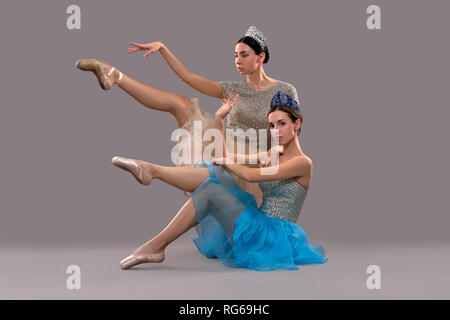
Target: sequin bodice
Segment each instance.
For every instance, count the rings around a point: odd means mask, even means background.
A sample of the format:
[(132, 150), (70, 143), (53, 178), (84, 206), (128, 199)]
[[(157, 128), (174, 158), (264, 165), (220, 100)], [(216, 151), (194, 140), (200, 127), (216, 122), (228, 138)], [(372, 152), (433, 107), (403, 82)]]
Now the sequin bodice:
[[(286, 93), (298, 101), (298, 95), (296, 89), (291, 84), (282, 81), (278, 81), (266, 90), (257, 90), (252, 87), (244, 80), (239, 82), (227, 81), (220, 81), (222, 87), (224, 98), (227, 91), (234, 97), (237, 94), (239, 94), (239, 98), (236, 104), (226, 117), (227, 121), (226, 127), (234, 130), (241, 129), (245, 131), (251, 128), (255, 129), (257, 137), (259, 137), (259, 129), (264, 129), (267, 137), (267, 147), (270, 147), (270, 132), (268, 128), (267, 115), (270, 108), (270, 103), (274, 95), (279, 91)], [(259, 149), (259, 140), (258, 138), (257, 143)]]
[(259, 185), (263, 194), (263, 200), (259, 209), (263, 213), (270, 216), (295, 223), (298, 218), (307, 194), (308, 189), (306, 189), (294, 180), (290, 178), (289, 179), (270, 181), (259, 182)]

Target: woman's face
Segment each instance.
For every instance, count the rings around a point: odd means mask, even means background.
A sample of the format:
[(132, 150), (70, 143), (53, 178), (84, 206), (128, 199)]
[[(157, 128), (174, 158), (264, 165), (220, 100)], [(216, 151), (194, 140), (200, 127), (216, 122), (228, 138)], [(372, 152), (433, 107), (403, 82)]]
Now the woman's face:
[(297, 135), (297, 131), (300, 127), (301, 120), (298, 120), (294, 123), (286, 112), (279, 110), (269, 113), (268, 119), (269, 123), (269, 127), (272, 137), (277, 140), (279, 145), (284, 145), (286, 144)]
[(248, 74), (253, 72), (257, 69), (258, 65), (258, 61), (262, 61), (259, 57), (251, 47), (244, 43), (241, 42), (236, 44), (235, 49), (235, 63), (238, 70), (240, 74)]

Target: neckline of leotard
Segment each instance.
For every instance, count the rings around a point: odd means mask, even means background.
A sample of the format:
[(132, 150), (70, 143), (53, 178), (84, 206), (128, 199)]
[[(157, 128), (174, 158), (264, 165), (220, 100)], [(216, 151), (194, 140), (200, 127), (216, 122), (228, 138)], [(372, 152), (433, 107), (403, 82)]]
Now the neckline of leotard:
[[(309, 188), (310, 187), (306, 188), (302, 185), (296, 181), (292, 178), (288, 178), (283, 180), (290, 180), (294, 183), (299, 186), (305, 191), (307, 192)], [(276, 181), (281, 181), (279, 180), (273, 180)]]
[(245, 81), (247, 80), (243, 80), (243, 81), (247, 86), (255, 91), (262, 92), (267, 91), (271, 89), (277, 85), (277, 84), (281, 81), (277, 80), (276, 81), (272, 86), (265, 90), (258, 90), (251, 86)]
[(306, 188), (302, 185), (296, 181), (292, 178), (288, 178), (298, 185), (303, 189), (306, 191), (308, 191), (309, 187), (307, 188)]

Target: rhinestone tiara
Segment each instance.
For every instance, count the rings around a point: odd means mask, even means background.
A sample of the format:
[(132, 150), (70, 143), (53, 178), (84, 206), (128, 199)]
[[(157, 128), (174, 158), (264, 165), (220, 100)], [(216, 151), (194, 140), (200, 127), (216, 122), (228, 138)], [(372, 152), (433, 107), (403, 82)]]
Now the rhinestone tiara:
[(250, 26), (247, 31), (245, 35), (246, 36), (250, 37), (257, 41), (260, 45), (262, 50), (267, 46), (267, 39), (261, 31), (259, 30), (254, 26)]
[(299, 107), (298, 102), (287, 94), (282, 94), (279, 90), (273, 97), (269, 107), (272, 107), (278, 105), (282, 105), (287, 106), (293, 109), (299, 113), (300, 115), (301, 113)]

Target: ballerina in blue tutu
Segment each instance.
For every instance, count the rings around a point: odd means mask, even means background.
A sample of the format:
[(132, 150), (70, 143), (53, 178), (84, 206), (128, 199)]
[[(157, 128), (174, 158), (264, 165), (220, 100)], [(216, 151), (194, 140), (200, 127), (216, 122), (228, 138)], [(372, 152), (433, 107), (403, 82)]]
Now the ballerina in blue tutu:
[[(224, 265), (235, 268), (245, 268), (261, 271), (268, 271), (278, 269), (299, 270), (298, 265), (321, 264), (328, 261), (323, 246), (313, 247), (302, 227), (296, 223), (309, 189), (313, 168), (312, 161), (302, 152), (298, 138), (303, 118), (296, 101), (286, 94), (277, 91), (271, 102), (267, 118), (269, 128), (273, 138), (278, 140), (278, 145), (268, 151), (252, 155), (240, 155), (227, 153), (225, 158), (216, 158), (211, 162), (203, 160), (192, 167), (168, 167), (150, 163), (140, 160), (117, 157), (112, 158), (113, 164), (132, 173), (140, 183), (147, 185), (155, 178), (163, 181), (191, 194), (195, 205), (195, 226), (198, 236), (193, 240), (200, 253), (209, 258), (218, 258)], [(134, 253), (120, 262), (123, 270), (141, 263), (162, 262), (165, 258), (164, 249), (144, 252)], [(229, 173), (233, 173), (246, 180), (258, 183), (264, 196), (259, 208), (253, 195), (240, 188)], [(216, 114), (218, 120), (223, 120), (237, 101), (228, 95), (223, 104)], [(257, 161), (259, 167), (251, 167), (241, 164), (243, 160), (247, 162)], [(167, 229), (162, 232), (174, 232)]]

